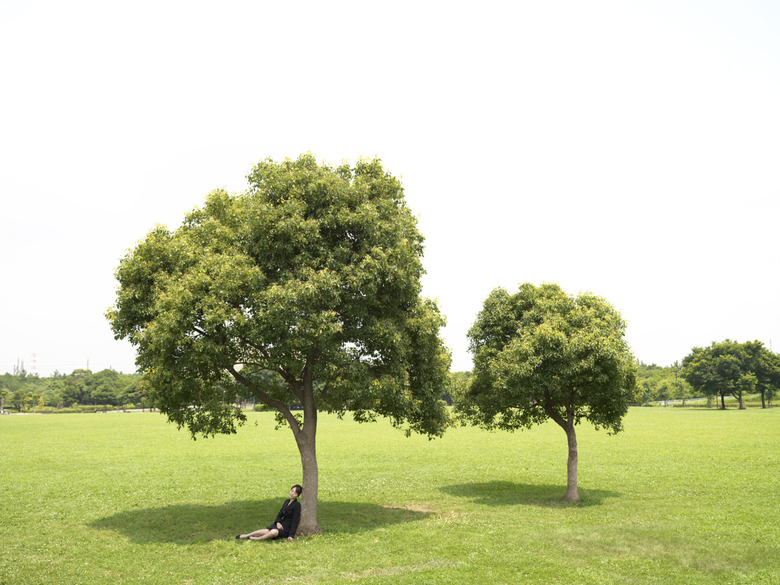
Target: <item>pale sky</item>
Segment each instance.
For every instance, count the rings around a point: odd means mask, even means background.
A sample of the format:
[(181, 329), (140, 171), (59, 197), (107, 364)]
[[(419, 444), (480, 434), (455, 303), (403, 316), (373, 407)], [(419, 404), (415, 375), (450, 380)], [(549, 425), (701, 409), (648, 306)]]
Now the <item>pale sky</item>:
[(0, 373), (10, 372), (18, 360), (41, 375), (83, 368), (134, 371), (134, 351), (128, 343), (114, 340), (104, 314), (115, 298), (114, 271), (121, 257), (158, 222), (173, 227), (215, 187), (241, 191), (252, 165), (268, 156), (280, 161), (307, 151), (332, 164), (377, 156), (401, 182), (426, 241), (424, 293), (437, 300), (449, 323), (443, 334), (453, 353), (453, 371), (471, 369), (466, 334), (489, 291), (500, 285), (514, 291), (520, 282), (556, 282), (569, 292), (589, 291), (607, 298), (626, 318), (628, 340), (638, 360), (670, 366), (694, 347), (725, 338), (780, 343), (780, 274), (777, 261), (780, 191), (780, 4), (766, 0), (712, 0), (448, 2), (221, 2), (0, 0)]

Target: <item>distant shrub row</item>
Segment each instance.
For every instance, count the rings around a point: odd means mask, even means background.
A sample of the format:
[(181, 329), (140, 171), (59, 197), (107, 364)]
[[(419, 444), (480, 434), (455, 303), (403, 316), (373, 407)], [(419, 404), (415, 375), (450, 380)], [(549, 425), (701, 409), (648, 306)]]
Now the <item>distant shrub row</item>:
[[(41, 406), (36, 408), (34, 412), (38, 414), (52, 414), (87, 413), (120, 412), (132, 410), (138, 410), (142, 408), (131, 403), (119, 406), (109, 405), (81, 405), (75, 404), (69, 407), (64, 407), (60, 408), (47, 406)], [(19, 409), (10, 408), (5, 409), (12, 414), (18, 413)], [(32, 411), (24, 411), (28, 413), (32, 413)], [(143, 408), (148, 410), (148, 407)]]

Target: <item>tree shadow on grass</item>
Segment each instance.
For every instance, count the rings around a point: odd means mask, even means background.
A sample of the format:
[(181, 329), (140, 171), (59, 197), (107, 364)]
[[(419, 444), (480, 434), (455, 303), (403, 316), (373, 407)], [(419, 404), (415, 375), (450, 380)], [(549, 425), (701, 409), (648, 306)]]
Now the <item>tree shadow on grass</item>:
[(566, 488), (560, 485), (544, 485), (522, 484), (506, 481), (491, 481), (493, 482), (470, 483), (453, 485), (442, 487), (441, 491), (451, 495), (470, 499), (475, 503), (491, 506), (520, 505), (528, 505), (546, 507), (584, 507), (602, 504), (605, 498), (620, 497), (618, 493), (605, 490), (578, 488), (580, 502), (568, 502), (564, 499)]
[[(213, 506), (198, 504), (179, 504), (154, 508), (128, 510), (92, 522), (89, 526), (96, 529), (115, 531), (128, 537), (131, 541), (142, 544), (155, 543), (194, 544), (234, 538), (237, 533), (244, 533), (266, 527), (272, 523), (284, 500), (269, 499), (260, 501), (237, 501)], [(432, 514), (398, 507), (389, 507), (368, 503), (319, 501), (318, 506), (318, 521), (327, 533), (355, 533), (368, 531), (391, 525), (428, 518)]]

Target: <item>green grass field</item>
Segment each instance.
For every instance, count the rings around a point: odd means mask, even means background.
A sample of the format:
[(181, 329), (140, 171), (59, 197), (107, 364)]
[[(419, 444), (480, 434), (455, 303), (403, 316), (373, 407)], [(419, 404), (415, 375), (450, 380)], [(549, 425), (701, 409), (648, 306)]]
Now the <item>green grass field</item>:
[(443, 439), (407, 438), (384, 422), (363, 425), (323, 415), (318, 438), (322, 535), (285, 542), (236, 542), (235, 534), (265, 526), (273, 519), (291, 484), (300, 482), (300, 461), (289, 430), (273, 430), (272, 414), (255, 412), (237, 435), (193, 441), (158, 414), (130, 413), (1, 417), (0, 426), (2, 452), (0, 528), (0, 584), (156, 583), (165, 584), (280, 583), (399, 583), (686, 584), (778, 584), (780, 575), (780, 409), (729, 411), (648, 408), (630, 410), (623, 433), (612, 437), (584, 425), (579, 431), (581, 503), (564, 503), (566, 440), (562, 430), (551, 424), (518, 433), (489, 433), (471, 428), (452, 428)]

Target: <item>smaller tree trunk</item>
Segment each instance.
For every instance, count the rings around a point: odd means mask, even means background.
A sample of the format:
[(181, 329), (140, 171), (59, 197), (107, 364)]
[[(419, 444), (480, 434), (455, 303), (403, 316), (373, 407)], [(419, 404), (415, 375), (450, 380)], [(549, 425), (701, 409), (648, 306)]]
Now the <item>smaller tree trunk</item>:
[(567, 486), (565, 499), (570, 502), (574, 502), (579, 501), (577, 482), (578, 454), (576, 434), (574, 426), (571, 422), (565, 428), (568, 444), (567, 479)]

